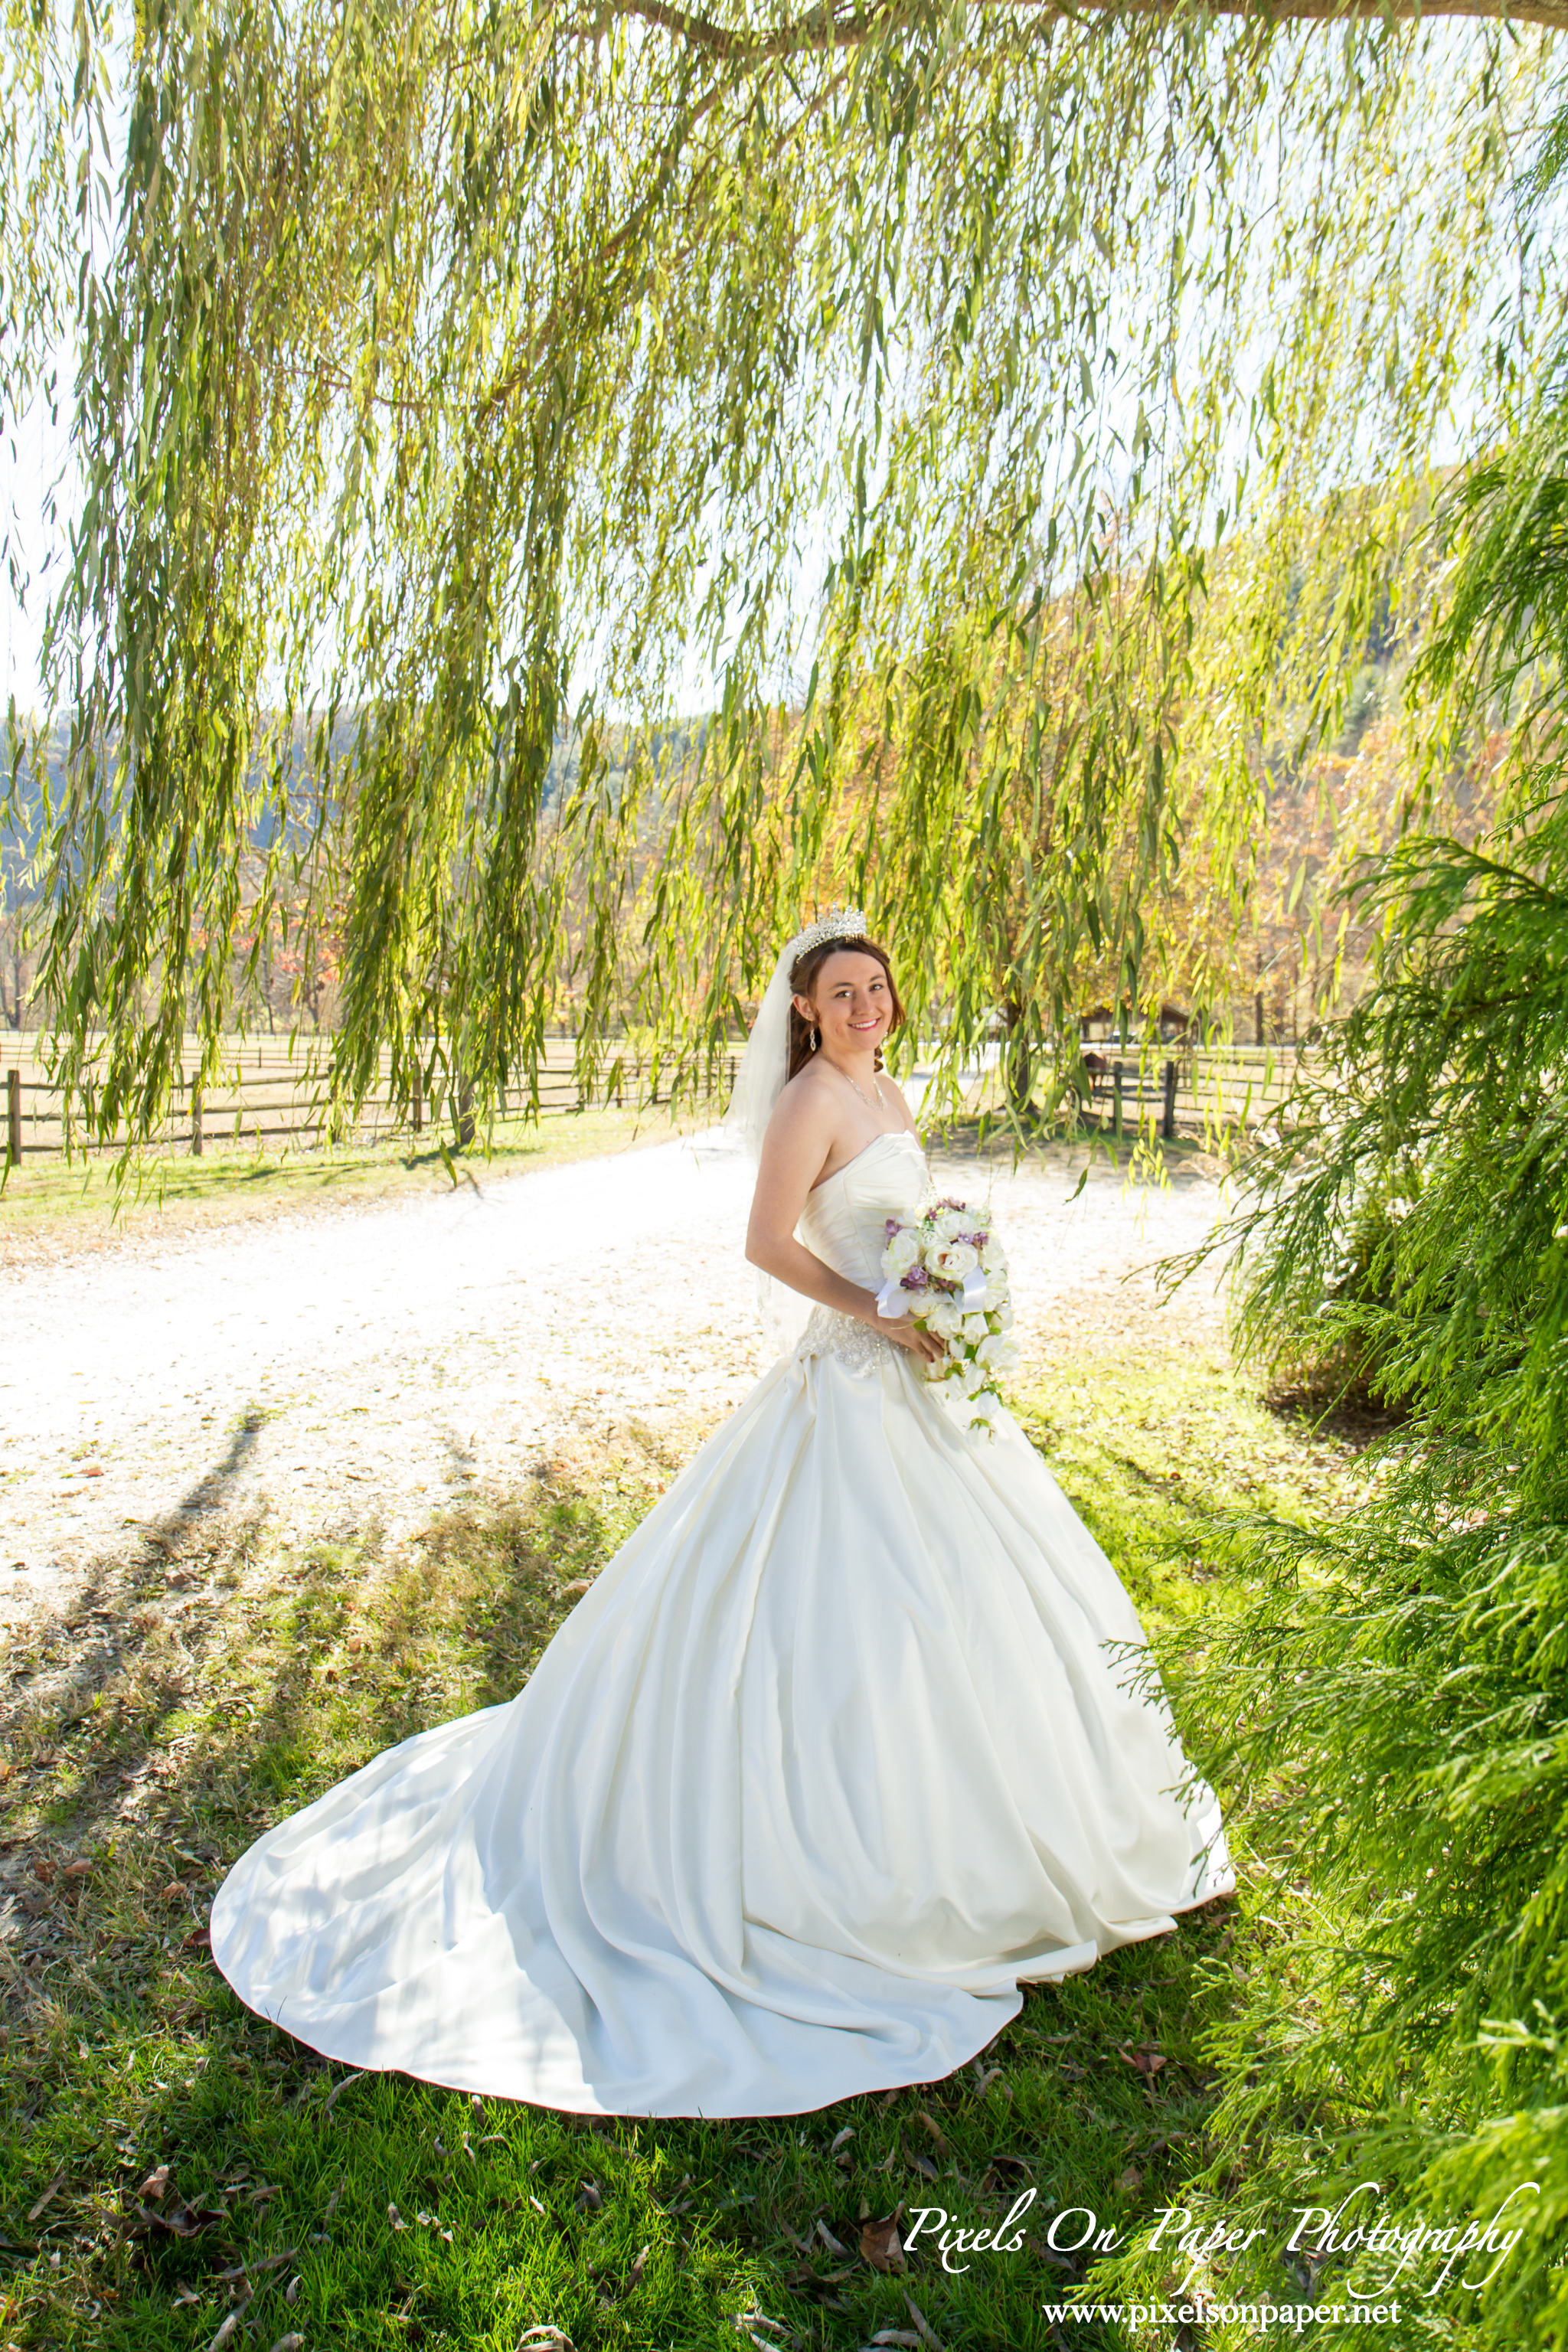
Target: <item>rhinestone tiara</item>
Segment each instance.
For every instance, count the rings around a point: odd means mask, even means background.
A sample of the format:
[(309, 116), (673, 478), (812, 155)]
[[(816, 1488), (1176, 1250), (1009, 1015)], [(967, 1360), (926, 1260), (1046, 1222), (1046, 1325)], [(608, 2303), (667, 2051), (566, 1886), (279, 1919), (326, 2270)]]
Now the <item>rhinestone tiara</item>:
[(836, 909), (809, 925), (790, 940), (785, 951), (792, 963), (811, 950), (829, 940), (862, 937), (868, 933), (868, 925), (864, 911), (855, 908)]

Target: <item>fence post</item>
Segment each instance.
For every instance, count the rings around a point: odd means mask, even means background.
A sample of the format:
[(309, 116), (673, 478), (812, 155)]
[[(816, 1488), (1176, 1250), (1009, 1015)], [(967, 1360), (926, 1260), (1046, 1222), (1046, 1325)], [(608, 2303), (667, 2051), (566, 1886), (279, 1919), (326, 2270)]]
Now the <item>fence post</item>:
[(19, 1166), (22, 1157), (21, 1125), (21, 1085), (19, 1069), (12, 1068), (6, 1074), (7, 1121), (6, 1161), (9, 1166)]
[(412, 1130), (416, 1135), (421, 1134), (423, 1124), (423, 1074), (421, 1066), (416, 1066), (414, 1074), (412, 1098)]
[(464, 1079), (459, 1085), (458, 1091), (458, 1138), (460, 1148), (468, 1149), (473, 1144), (476, 1129), (472, 1110), (473, 1087), (471, 1080)]
[(193, 1087), (191, 1102), (191, 1148), (193, 1156), (203, 1156), (202, 1096), (199, 1088)]
[(1175, 1139), (1175, 1124), (1176, 1065), (1173, 1060), (1169, 1060), (1164, 1064), (1163, 1081), (1163, 1103), (1162, 1125), (1162, 1135), (1166, 1139)]
[(1123, 1131), (1123, 1066), (1121, 1060), (1116, 1060), (1112, 1065), (1113, 1086), (1113, 1136), (1118, 1142), (1121, 1141)]

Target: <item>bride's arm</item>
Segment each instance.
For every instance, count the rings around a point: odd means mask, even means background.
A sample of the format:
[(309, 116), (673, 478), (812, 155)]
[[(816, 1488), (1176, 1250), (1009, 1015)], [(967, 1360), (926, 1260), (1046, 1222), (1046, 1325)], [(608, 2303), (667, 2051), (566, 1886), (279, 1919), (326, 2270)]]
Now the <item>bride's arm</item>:
[(828, 1156), (834, 1138), (833, 1115), (813, 1087), (782, 1096), (764, 1136), (746, 1242), (747, 1260), (807, 1297), (865, 1323), (928, 1360), (935, 1360), (941, 1343), (906, 1318), (883, 1319), (876, 1314), (876, 1295), (836, 1272), (795, 1237), (795, 1230), (810, 1191)]

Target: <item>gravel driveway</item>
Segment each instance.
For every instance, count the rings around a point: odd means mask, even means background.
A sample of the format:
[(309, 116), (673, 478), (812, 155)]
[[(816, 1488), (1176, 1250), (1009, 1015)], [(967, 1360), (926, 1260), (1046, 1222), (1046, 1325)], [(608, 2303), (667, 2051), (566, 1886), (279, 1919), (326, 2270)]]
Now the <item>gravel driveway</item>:
[[(315, 1211), (195, 1241), (138, 1240), (7, 1272), (0, 1360), (0, 1622), (14, 1625), (78, 1608), (101, 1571), (153, 1546), (177, 1555), (185, 1529), (209, 1539), (222, 1521), (270, 1524), (293, 1541), (346, 1534), (377, 1521), (393, 1542), (469, 1489), (514, 1487), (543, 1461), (609, 1445), (626, 1424), (682, 1436), (712, 1426), (763, 1369), (743, 1240), (752, 1171), (714, 1133), (459, 1189), (433, 1200)], [(1018, 1171), (935, 1158), (941, 1189), (990, 1198), (1011, 1256), (1026, 1367), (1095, 1346), (1218, 1341), (1222, 1330), (1213, 1282), (1194, 1279), (1163, 1310), (1143, 1266), (1201, 1238), (1222, 1205), (1214, 1176), (1179, 1174), (1167, 1191), (1133, 1194), (1110, 1169), (1096, 1168), (1073, 1199), (1084, 1156), (1062, 1149)]]

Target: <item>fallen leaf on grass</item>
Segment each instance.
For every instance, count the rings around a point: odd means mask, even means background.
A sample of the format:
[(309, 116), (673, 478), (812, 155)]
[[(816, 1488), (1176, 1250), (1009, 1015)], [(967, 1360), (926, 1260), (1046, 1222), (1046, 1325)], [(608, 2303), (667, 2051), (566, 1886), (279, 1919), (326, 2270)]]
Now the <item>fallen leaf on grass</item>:
[(920, 2347), (924, 2340), (912, 2330), (891, 2329), (879, 2332), (869, 2339), (870, 2345), (877, 2347)]
[(524, 2352), (524, 2347), (531, 2344), (555, 2347), (555, 2352), (575, 2352), (571, 2340), (563, 2331), (552, 2325), (537, 2325), (525, 2331), (518, 2340), (516, 2352)]
[(921, 2341), (927, 2348), (927, 2352), (944, 2352), (944, 2347), (941, 2340), (930, 2326), (920, 2308), (906, 2292), (904, 2298)]
[(933, 2182), (937, 2181), (940, 2177), (934, 2165), (921, 2156), (917, 2154), (910, 2156), (908, 2159), (911, 2166), (924, 2177)]
[(229, 2216), (220, 2209), (198, 2208), (184, 2205), (176, 2199), (166, 2213), (154, 2210), (144, 2204), (139, 2204), (136, 2210), (137, 2216), (144, 2226), (166, 2231), (182, 2239), (193, 2238), (207, 2229), (226, 2222)]
[(291, 2332), (278, 2339), (271, 2348), (271, 2352), (300, 2352), (305, 2342), (304, 2336), (296, 2332)]
[(824, 2221), (819, 2218), (816, 2224), (816, 2232), (830, 2253), (841, 2259), (848, 2258), (850, 2249), (835, 2236)]
[(170, 2167), (164, 2162), (150, 2172), (137, 2191), (138, 2197), (157, 2201), (163, 2195), (168, 2184)]
[(579, 2210), (599, 2210), (603, 2203), (602, 2195), (595, 2182), (590, 2179), (583, 2181), (574, 2203)]
[[(226, 2284), (244, 2277), (260, 2275), (285, 2263), (293, 2258), (299, 2250), (295, 2247), (289, 2247), (279, 2252), (259, 2259), (242, 2263), (219, 2272), (215, 2275), (219, 2282)], [(293, 2283), (297, 2293), (299, 2281)]]
[(56, 2195), (66, 2176), (63, 2168), (28, 2210), (26, 2219), (29, 2224), (39, 2216)]
[(35, 1875), (45, 1885), (51, 1884), (56, 1874), (56, 1865), (52, 1859), (46, 1856), (38, 1856), (34, 1859), (33, 1867)]
[(1128, 2166), (1119, 2177), (1116, 2184), (1119, 2190), (1125, 2195), (1134, 2195), (1142, 2185), (1142, 2176), (1137, 2166)]
[(65, 1865), (62, 1875), (68, 1879), (80, 1879), (90, 1872), (93, 1866), (91, 1859), (79, 1859)]
[(980, 2184), (981, 2194), (994, 2189), (1016, 2187), (1021, 2182), (1028, 2183), (1033, 2179), (1029, 2168), (1021, 2159), (1010, 2154), (999, 2153), (992, 2158)]
[(901, 2204), (892, 2214), (878, 2219), (869, 2220), (861, 2227), (859, 2249), (864, 2259), (878, 2272), (904, 2271), (907, 2266), (898, 2225), (902, 2210)]
[(207, 2352), (223, 2352), (237, 2334), (242, 2317), (251, 2298), (247, 2295), (241, 2303), (236, 2305), (220, 2325), (207, 2348)]
[(820, 2275), (808, 2267), (804, 2266), (784, 2278), (784, 2284), (792, 2294), (812, 2300), (821, 2307), (840, 2312), (847, 2308), (843, 2300), (831, 2292), (833, 2286), (851, 2273), (848, 2269)]
[(948, 2152), (948, 2142), (940, 2128), (927, 2111), (922, 2108), (912, 2110), (912, 2120), (919, 2123), (931, 2137), (936, 2145), (939, 2154), (945, 2156)]
[(210, 1950), (210, 1934), (207, 1923), (202, 1923), (182, 1939), (181, 1948), (187, 1950)]
[(626, 2285), (628, 2289), (635, 2288), (640, 2284), (647, 2259), (651, 2251), (650, 2245), (643, 2245), (627, 2275)]
[(1162, 2053), (1150, 2048), (1131, 2049), (1122, 2045), (1117, 2053), (1127, 2063), (1132, 2065), (1147, 2081), (1166, 2065), (1166, 2058)]
[(395, 2204), (389, 2203), (387, 2210), (389, 2221), (395, 2231), (405, 2231), (409, 2225), (400, 2215)]
[(855, 2137), (855, 2127), (847, 2126), (838, 2132), (830, 2144), (828, 2154), (835, 2154)]
[(364, 2078), (365, 2073), (371, 2070), (361, 2070), (343, 2078), (331, 2092), (322, 2109), (323, 2116), (330, 2114), (336, 2102), (347, 2089)]

